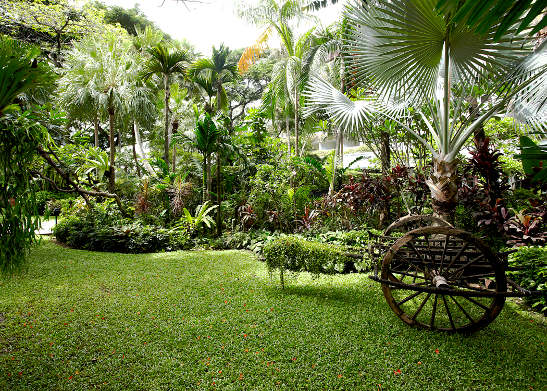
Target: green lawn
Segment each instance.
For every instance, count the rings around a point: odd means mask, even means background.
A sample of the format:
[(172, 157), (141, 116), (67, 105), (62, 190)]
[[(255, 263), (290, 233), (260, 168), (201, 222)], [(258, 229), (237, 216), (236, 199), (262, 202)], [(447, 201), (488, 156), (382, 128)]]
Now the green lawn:
[(304, 275), (292, 280), (284, 291), (279, 288), (277, 279), (270, 279), (265, 267), (250, 253), (236, 251), (216, 252), (182, 252), (141, 255), (127, 255), (69, 250), (46, 241), (31, 253), (28, 272), (0, 282), (0, 390), (84, 390), (93, 389), (130, 390), (214, 389), (233, 390), (313, 389), (322, 390), (545, 390), (547, 386), (547, 324), (542, 316), (519, 311), (514, 303), (508, 304), (498, 319), (486, 329), (469, 337), (417, 330), (406, 326), (388, 309), (378, 285), (362, 275), (313, 278)]

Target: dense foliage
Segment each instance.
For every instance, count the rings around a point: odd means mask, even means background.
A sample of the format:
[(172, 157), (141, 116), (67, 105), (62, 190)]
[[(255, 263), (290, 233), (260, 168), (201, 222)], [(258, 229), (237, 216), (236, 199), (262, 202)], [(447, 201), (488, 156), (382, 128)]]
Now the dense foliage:
[(547, 249), (543, 247), (520, 247), (518, 251), (509, 255), (509, 266), (516, 269), (508, 272), (509, 276), (516, 282), (524, 288), (533, 291), (540, 291), (539, 295), (529, 297), (526, 299), (531, 305), (535, 309), (546, 314), (547, 312), (547, 299), (545, 293), (547, 293)]

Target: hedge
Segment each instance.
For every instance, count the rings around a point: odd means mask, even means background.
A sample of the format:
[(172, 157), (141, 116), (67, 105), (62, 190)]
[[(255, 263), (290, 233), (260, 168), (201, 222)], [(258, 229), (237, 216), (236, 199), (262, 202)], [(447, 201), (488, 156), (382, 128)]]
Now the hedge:
[(355, 263), (355, 259), (345, 255), (346, 251), (343, 247), (310, 241), (294, 236), (284, 236), (278, 238), (264, 246), (263, 251), (263, 255), (269, 271), (280, 270), (280, 282), (284, 288), (284, 271), (301, 272), (305, 271), (315, 275), (324, 274), (333, 274), (343, 272), (347, 265)]

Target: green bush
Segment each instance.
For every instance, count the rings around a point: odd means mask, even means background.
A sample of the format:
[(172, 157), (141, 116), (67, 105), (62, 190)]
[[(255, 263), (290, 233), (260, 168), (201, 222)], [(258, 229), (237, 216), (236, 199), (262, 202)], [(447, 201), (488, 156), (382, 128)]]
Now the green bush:
[(169, 229), (157, 226), (143, 224), (139, 221), (132, 221), (124, 219), (108, 224), (104, 224), (105, 215), (89, 213), (83, 216), (70, 216), (61, 220), (53, 230), (58, 241), (74, 248), (89, 250), (128, 253), (143, 253), (163, 251), (169, 251), (192, 248), (193, 244), (182, 230)]
[[(534, 290), (538, 290), (547, 293), (547, 248), (539, 247), (519, 247), (518, 251), (509, 255), (509, 267), (519, 267), (519, 270), (510, 271), (506, 274), (525, 289)], [(547, 301), (546, 294), (542, 296), (535, 296), (527, 297), (527, 300), (533, 308), (543, 313), (547, 313)]]
[(264, 246), (263, 255), (269, 271), (280, 270), (281, 282), (283, 286), (283, 275), (284, 271), (300, 272), (305, 271), (316, 275), (323, 274), (330, 274), (339, 273), (343, 271), (347, 263), (352, 263), (353, 259), (343, 254), (346, 251), (342, 247), (310, 241), (294, 236), (284, 236), (278, 238)]

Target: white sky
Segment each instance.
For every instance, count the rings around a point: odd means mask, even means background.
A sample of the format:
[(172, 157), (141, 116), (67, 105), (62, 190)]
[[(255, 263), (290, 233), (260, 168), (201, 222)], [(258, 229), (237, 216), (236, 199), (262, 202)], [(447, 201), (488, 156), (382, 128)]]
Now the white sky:
[[(204, 55), (210, 55), (213, 44), (217, 47), (222, 43), (233, 49), (242, 48), (252, 45), (259, 36), (263, 29), (246, 23), (235, 14), (235, 0), (201, 0), (202, 3), (188, 4), (189, 9), (184, 5), (171, 0), (165, 0), (165, 4), (161, 6), (163, 0), (101, 0), (104, 4), (120, 6), (124, 8), (132, 8), (137, 2), (141, 11), (161, 29), (175, 39), (186, 39), (192, 44)], [(329, 24), (336, 20), (341, 10), (341, 2), (317, 13), (325, 25)], [(252, 3), (256, 0), (244, 0)], [(277, 46), (274, 42), (270, 46)]]

